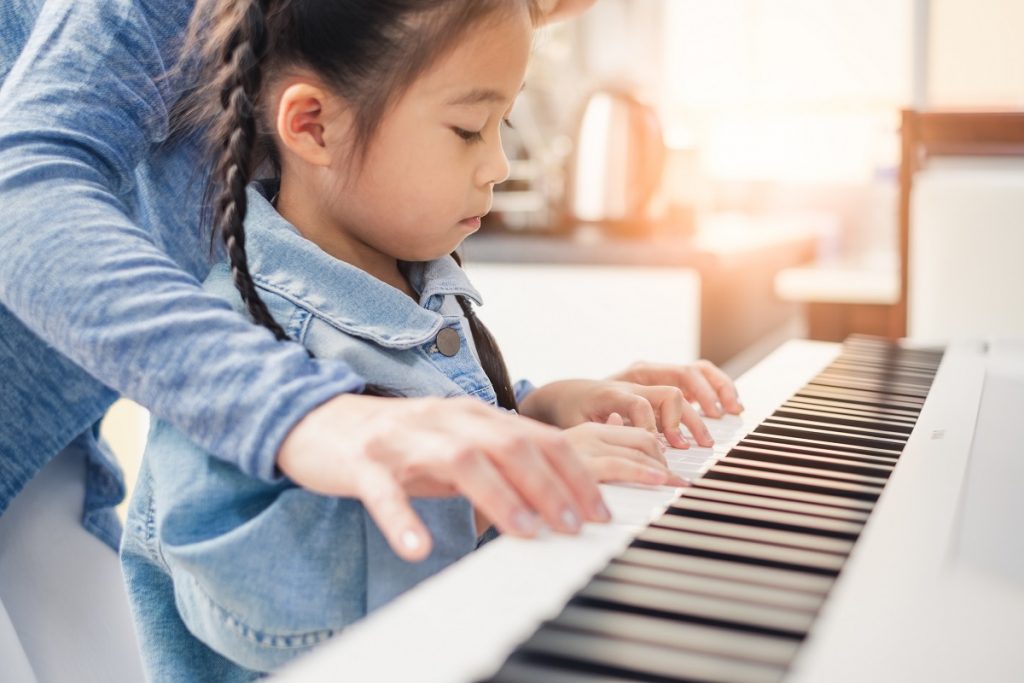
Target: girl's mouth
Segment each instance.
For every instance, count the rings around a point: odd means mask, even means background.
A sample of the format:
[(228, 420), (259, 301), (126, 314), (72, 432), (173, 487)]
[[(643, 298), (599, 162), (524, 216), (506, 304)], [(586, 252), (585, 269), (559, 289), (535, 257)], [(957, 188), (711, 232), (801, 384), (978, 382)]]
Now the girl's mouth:
[(476, 217), (467, 218), (460, 221), (459, 223), (467, 227), (475, 229), (479, 229), (481, 224), (481, 216), (474, 216)]

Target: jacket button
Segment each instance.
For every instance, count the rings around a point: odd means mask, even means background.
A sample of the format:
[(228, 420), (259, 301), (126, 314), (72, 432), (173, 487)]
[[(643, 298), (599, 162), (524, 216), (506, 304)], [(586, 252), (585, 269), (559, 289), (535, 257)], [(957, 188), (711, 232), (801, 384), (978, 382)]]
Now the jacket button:
[(446, 327), (439, 332), (436, 338), (436, 344), (439, 352), (448, 357), (453, 357), (459, 352), (461, 344), (459, 334), (454, 328)]

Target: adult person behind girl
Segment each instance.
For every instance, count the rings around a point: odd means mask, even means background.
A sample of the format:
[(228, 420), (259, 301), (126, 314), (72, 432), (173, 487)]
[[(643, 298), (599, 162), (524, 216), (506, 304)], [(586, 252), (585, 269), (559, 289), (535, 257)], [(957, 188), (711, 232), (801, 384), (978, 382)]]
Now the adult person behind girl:
[[(117, 595), (97, 595), (91, 550), (61, 542), (46, 544), (51, 556), (40, 556), (46, 531), (24, 525), (41, 509), (66, 509), (108, 544), (115, 544), (120, 530), (109, 508), (124, 495), (117, 471), (96, 436), (95, 424), (118, 393), (130, 396), (183, 431), (192, 440), (253, 476), (272, 481), (281, 471), (300, 484), (326, 492), (339, 491), (341, 475), (367, 468), (361, 449), (383, 432), (416, 450), (426, 436), (441, 454), (472, 444), (471, 427), (480, 426), (521, 446), (525, 420), (513, 427), (492, 415), (457, 420), (449, 408), (440, 422), (416, 400), (393, 401), (384, 409), (373, 399), (347, 393), (362, 387), (361, 379), (342, 364), (310, 359), (297, 344), (280, 344), (197, 286), (209, 269), (208, 245), (196, 226), (203, 185), (196, 139), (168, 136), (168, 115), (186, 85), (165, 75), (167, 65), (173, 63), (193, 5), (189, 0), (136, 1), (10, 0), (0, 5), (0, 217), (0, 512), (11, 507), (0, 519), (0, 603), (19, 608), (11, 613), (42, 680), (70, 670), (79, 681), (91, 675), (83, 663), (103, 658), (103, 629), (116, 629)], [(680, 386), (712, 415), (716, 399), (735, 411), (732, 386), (709, 368), (637, 367), (620, 378), (668, 384), (682, 371)], [(374, 499), (382, 527), (398, 540), (412, 523), (401, 486), (379, 468), (355, 485), (387, 484)], [(57, 594), (62, 589), (63, 629), (42, 617), (31, 623), (40, 606)], [(59, 491), (42, 476), (22, 496), (18, 493), (58, 451), (53, 466), (59, 481), (75, 485)], [(99, 606), (109, 597), (106, 609), (72, 607), (87, 591)], [(571, 11), (590, 3), (566, 1), (552, 11)], [(637, 412), (638, 421), (653, 426), (653, 415)]]

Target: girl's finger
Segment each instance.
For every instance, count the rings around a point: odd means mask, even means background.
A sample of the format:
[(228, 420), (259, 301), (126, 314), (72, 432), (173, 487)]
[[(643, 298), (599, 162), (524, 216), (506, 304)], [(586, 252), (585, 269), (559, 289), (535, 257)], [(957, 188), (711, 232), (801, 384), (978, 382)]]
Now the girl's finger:
[(733, 382), (721, 369), (708, 361), (700, 361), (697, 365), (712, 388), (717, 394), (720, 402), (725, 410), (733, 414), (742, 413), (743, 407), (739, 400), (737, 391)]
[(623, 418), (620, 414), (616, 412), (612, 412), (606, 419), (605, 424), (615, 426), (622, 426), (625, 424)]
[(705, 415), (714, 418), (722, 417), (718, 396), (707, 378), (698, 367), (689, 367), (684, 370), (686, 377), (688, 395), (698, 402)]
[[(635, 427), (631, 427), (607, 425), (594, 425), (602, 428), (596, 433), (600, 440), (610, 448), (616, 448), (621, 447), (634, 452), (640, 457), (654, 461), (659, 467), (666, 466), (666, 461), (663, 447), (655, 435), (645, 430)], [(608, 430), (603, 427), (614, 427)]]
[(632, 425), (652, 432), (658, 432), (657, 420), (651, 402), (641, 394), (622, 391), (617, 394), (618, 400)]
[(606, 482), (632, 483), (656, 486), (665, 484), (671, 476), (667, 469), (655, 468), (640, 463), (628, 457), (600, 457), (592, 460), (591, 467), (600, 481)]
[(688, 408), (692, 413), (692, 408), (685, 399), (682, 392), (678, 388), (671, 386), (637, 386), (636, 391), (658, 409), (659, 424), (660, 429), (671, 447), (679, 449), (689, 449), (689, 444), (678, 428)]
[(413, 509), (405, 492), (387, 469), (374, 463), (367, 463), (360, 471), (357, 480), (358, 496), (396, 554), (407, 561), (414, 562), (423, 560), (430, 554), (432, 547), (432, 539), (428, 531)]
[(681, 423), (687, 428), (700, 447), (710, 447), (714, 445), (714, 441), (706, 425), (698, 412), (688, 403), (684, 403), (681, 419)]

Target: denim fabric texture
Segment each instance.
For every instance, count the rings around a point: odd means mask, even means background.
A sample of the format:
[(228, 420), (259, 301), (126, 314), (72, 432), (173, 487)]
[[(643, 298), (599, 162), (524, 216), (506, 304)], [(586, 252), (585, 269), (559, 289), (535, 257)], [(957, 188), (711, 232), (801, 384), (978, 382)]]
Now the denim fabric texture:
[(0, 4), (0, 431), (0, 512), (49, 458), (73, 441), (91, 450), (85, 525), (110, 542), (117, 534), (107, 507), (122, 496), (119, 473), (95, 438), (96, 424), (119, 393), (130, 397), (185, 434), (204, 449), (263, 481), (275, 481), (275, 452), (292, 426), (313, 408), (339, 393), (362, 390), (362, 380), (344, 362), (312, 358), (296, 343), (277, 343), (269, 332), (251, 324), (222, 299), (200, 286), (216, 259), (199, 220), (206, 166), (195, 137), (169, 135), (169, 112), (188, 84), (186, 71), (168, 78), (194, 3), (187, 0), (6, 0)]
[[(238, 677), (277, 668), (476, 548), (472, 506), (462, 497), (414, 500), (414, 506), (434, 536), (433, 553), (422, 563), (408, 563), (397, 557), (358, 500), (318, 496), (284, 481), (274, 483), (256, 479), (204, 451), (163, 420), (153, 424), (138, 487), (132, 501), (122, 557), (149, 677), (159, 681), (192, 680), (207, 667), (236, 663)], [(480, 297), (451, 256), (430, 262), (403, 264), (419, 302), (370, 275), (331, 256), (303, 237), (275, 211), (257, 184), (249, 188), (246, 237), (250, 268), (257, 288), (277, 322), (319, 358), (341, 359), (375, 385), (404, 396), (473, 396), (494, 405), (496, 397), (467, 336), (468, 325), (454, 295), (463, 295), (479, 304)], [(226, 265), (216, 265), (205, 284), (208, 291), (243, 309)], [(450, 358), (439, 351), (434, 341), (442, 327), (457, 331), (460, 349)]]

